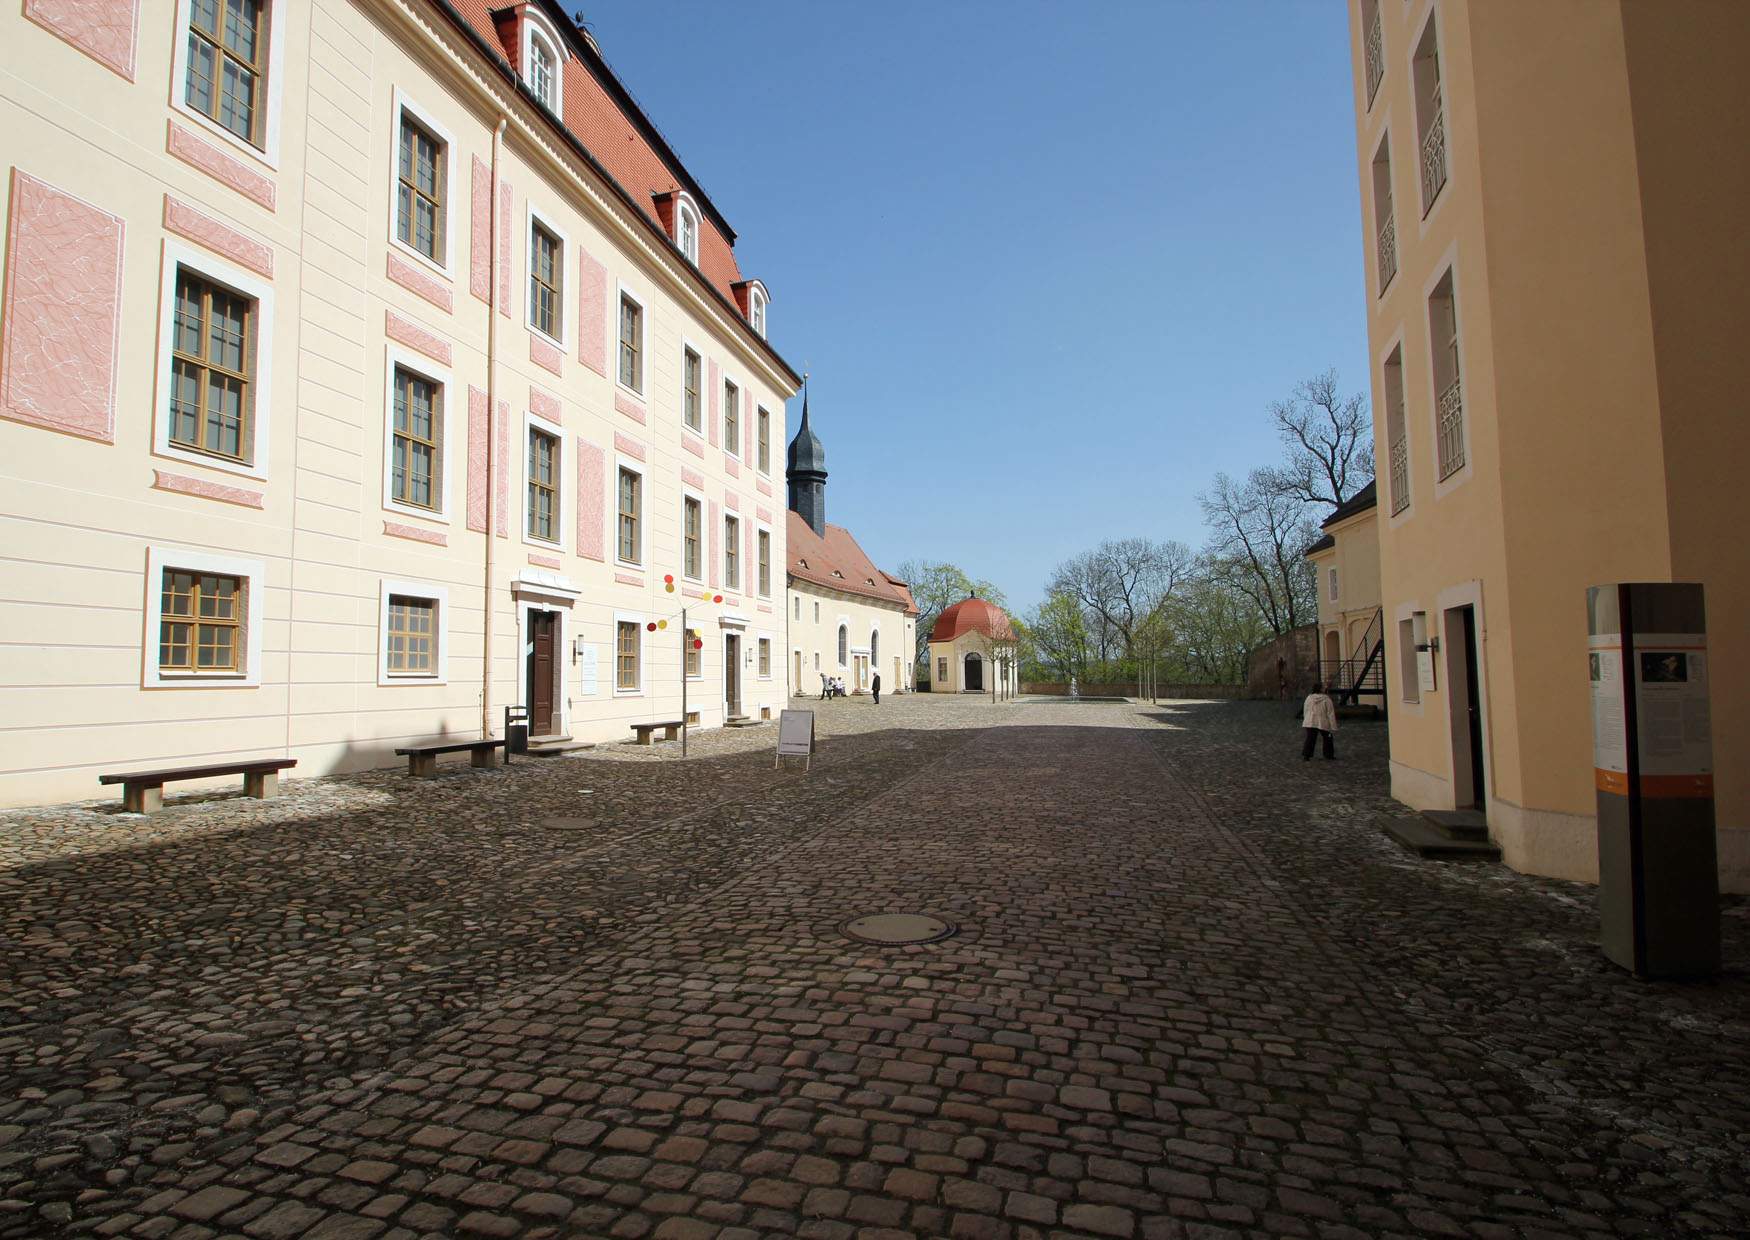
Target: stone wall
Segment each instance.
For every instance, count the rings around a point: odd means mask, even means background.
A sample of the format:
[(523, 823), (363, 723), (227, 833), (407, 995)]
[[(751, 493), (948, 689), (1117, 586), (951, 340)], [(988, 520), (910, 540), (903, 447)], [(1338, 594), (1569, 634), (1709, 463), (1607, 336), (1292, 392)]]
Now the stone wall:
[[(1176, 684), (1160, 683), (1154, 687), (1153, 696), (1164, 699), (1231, 699), (1243, 696), (1244, 686), (1229, 684)], [(1077, 684), (1078, 692), (1084, 697), (1138, 697), (1136, 681), (1103, 684)], [(1022, 694), (1048, 696), (1069, 696), (1069, 685), (1061, 682), (1023, 682), (1021, 688)], [(1142, 696), (1151, 696), (1146, 691)]]
[(1251, 698), (1292, 698), (1304, 695), (1318, 676), (1317, 625), (1306, 625), (1291, 631), (1255, 649), (1250, 656), (1248, 680), (1244, 696)]

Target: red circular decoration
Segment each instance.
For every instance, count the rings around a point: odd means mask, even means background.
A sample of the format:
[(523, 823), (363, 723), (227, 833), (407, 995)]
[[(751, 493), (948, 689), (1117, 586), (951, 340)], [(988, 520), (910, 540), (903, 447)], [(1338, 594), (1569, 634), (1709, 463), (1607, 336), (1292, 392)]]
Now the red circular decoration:
[(702, 649), (703, 644), (702, 639), (694, 639), (693, 645), (695, 649)]
[(673, 574), (665, 574), (664, 578), (665, 584), (672, 584), (674, 580)]
[(648, 622), (647, 627), (648, 631), (655, 632), (657, 628), (656, 622)]
[(713, 603), (722, 603), (724, 595), (718, 594), (713, 596)]

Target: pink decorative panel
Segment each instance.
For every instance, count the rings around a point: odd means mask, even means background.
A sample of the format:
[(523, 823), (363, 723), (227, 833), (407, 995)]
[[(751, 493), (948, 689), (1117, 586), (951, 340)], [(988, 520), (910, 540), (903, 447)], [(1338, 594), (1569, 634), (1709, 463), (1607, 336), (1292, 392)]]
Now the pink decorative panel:
[(386, 310), (385, 334), (391, 339), (418, 351), (446, 365), (451, 364), (452, 350), (450, 343), (417, 324), (402, 317), (392, 310)]
[(254, 240), (227, 226), (189, 205), (166, 194), (164, 199), (163, 222), (166, 230), (178, 234), (268, 278), (273, 276), (274, 252), (270, 246)]
[(683, 484), (691, 486), (702, 491), (705, 485), (703, 475), (682, 466), (680, 473)]
[(138, 0), (24, 0), (23, 15), (109, 68), (130, 82), (134, 81)]
[(739, 497), (734, 491), (726, 491), (723, 502), (726, 511), (739, 513)]
[(172, 120), (169, 124), (167, 150), (173, 155), (206, 173), (237, 192), (270, 210), (276, 209), (276, 187), (273, 181), (199, 136), (192, 130)]
[(472, 163), (470, 215), (470, 293), (483, 302), (489, 302), (491, 297), (491, 167), (476, 156)]
[(770, 605), (762, 603), (756, 605), (757, 610), (764, 613), (771, 613), (773, 609)]
[(579, 299), (579, 361), (599, 375), (606, 377), (607, 357), (606, 310), (608, 281), (606, 267), (580, 248)]
[(756, 477), (756, 487), (760, 493), (769, 497), (773, 496), (773, 491), (771, 485), (763, 479)]
[(0, 416), (108, 443), (113, 442), (124, 235), (122, 219), (13, 169), (5, 301), (0, 313)]
[(497, 537), (508, 538), (510, 527), (510, 410), (507, 402), (499, 401), (497, 411), (495, 466), (495, 520)]
[(438, 308), (448, 312), (453, 311), (453, 296), (448, 284), (396, 254), (390, 253), (387, 258), (386, 276), (389, 280), (413, 292)]
[(646, 450), (642, 443), (616, 430), (614, 437), (616, 450), (641, 462), (646, 460)]
[(467, 529), (484, 533), (487, 529), (487, 481), (489, 436), (487, 392), (472, 386), (468, 388), (467, 470)]
[(725, 452), (724, 459), (724, 468), (728, 475), (733, 478), (739, 478), (740, 470), (740, 465), (738, 459), (731, 455)]
[(531, 362), (541, 366), (556, 375), (562, 375), (563, 353), (545, 338), (532, 331), (529, 334), (529, 354)]
[(769, 525), (772, 521), (772, 512), (763, 506), (756, 506), (756, 514), (759, 520)]
[(635, 575), (623, 573), (615, 573), (615, 579), (616, 583), (630, 586), (641, 587), (644, 585), (644, 580), (640, 577)]
[(709, 360), (708, 365), (708, 407), (707, 428), (710, 446), (715, 447), (719, 446), (721, 372), (716, 360)]
[(530, 553), (527, 558), (529, 564), (539, 567), (555, 570), (561, 570), (564, 562), (558, 557)]
[(258, 491), (223, 485), (202, 479), (175, 474), (160, 470), (154, 470), (153, 488), (176, 493), (206, 498), (258, 509), (264, 506), (264, 495)]
[[(724, 599), (725, 605), (731, 607), (739, 607), (741, 602), (740, 598), (729, 594), (725, 594)], [(725, 587), (726, 590), (731, 587)]]
[(643, 405), (622, 392), (616, 391), (615, 396), (615, 407), (617, 411), (631, 418), (641, 424), (646, 424), (646, 413)]
[(499, 309), (504, 316), (510, 317), (510, 271), (512, 264), (511, 225), (512, 190), (510, 184), (501, 178), (499, 185), (498, 241), (499, 245)]
[(560, 400), (557, 396), (531, 383), (529, 391), (529, 409), (536, 414), (555, 423), (562, 423), (562, 408)]
[(682, 436), (682, 448), (702, 461), (705, 453), (702, 443), (689, 432)]
[(708, 540), (709, 544), (708, 567), (708, 585), (715, 590), (719, 586), (721, 557), (722, 518), (719, 504), (715, 501), (708, 501)]
[(441, 532), (389, 521), (385, 521), (383, 531), (386, 535), (436, 546), (447, 546), (447, 536)]
[(605, 494), (605, 452), (601, 447), (579, 438), (577, 442), (578, 477), (577, 482), (577, 524), (576, 553), (581, 557), (605, 562), (605, 531), (604, 516)]

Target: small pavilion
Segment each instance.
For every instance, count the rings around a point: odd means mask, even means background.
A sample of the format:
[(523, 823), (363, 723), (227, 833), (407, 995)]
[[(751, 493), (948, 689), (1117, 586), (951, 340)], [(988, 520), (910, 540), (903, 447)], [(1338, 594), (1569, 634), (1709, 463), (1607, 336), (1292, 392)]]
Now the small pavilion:
[(929, 661), (929, 687), (932, 692), (957, 693), (990, 693), (1002, 697), (1014, 697), (1019, 693), (1019, 665), (1016, 634), (1008, 616), (1001, 608), (975, 594), (944, 609), (936, 619), (928, 639)]

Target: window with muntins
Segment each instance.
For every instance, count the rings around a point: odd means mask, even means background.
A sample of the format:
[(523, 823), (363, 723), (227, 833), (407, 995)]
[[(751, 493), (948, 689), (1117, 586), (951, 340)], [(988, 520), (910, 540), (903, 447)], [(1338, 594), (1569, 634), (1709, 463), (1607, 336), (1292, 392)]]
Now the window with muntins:
[(766, 326), (767, 316), (766, 299), (755, 289), (750, 292), (749, 302), (750, 308), (750, 322), (753, 329), (762, 339), (766, 336)]
[(253, 301), (179, 267), (173, 313), (169, 439), (172, 445), (248, 464), (252, 457)]
[(241, 670), (241, 643), (246, 594), (240, 577), (169, 569), (163, 571), (158, 665), (162, 673), (236, 672)]
[(397, 235), (399, 240), (434, 262), (442, 263), (444, 215), (444, 144), (402, 112), (398, 168)]
[(689, 630), (685, 635), (684, 641), (685, 657), (685, 675), (689, 678), (695, 679), (702, 677), (702, 650), (694, 644), (699, 639), (697, 630)]
[(767, 530), (758, 530), (757, 535), (757, 568), (758, 594), (763, 597), (771, 597), (771, 536)]
[(677, 246), (685, 256), (696, 265), (699, 257), (699, 229), (697, 217), (685, 202), (677, 204), (676, 217)]
[(621, 561), (635, 564), (641, 562), (641, 477), (637, 472), (623, 467), (618, 472), (617, 528), (618, 532), (617, 556)]
[(557, 59), (551, 47), (541, 37), (532, 37), (530, 43), (530, 85), (537, 99), (551, 111), (557, 111)]
[(397, 365), (394, 373), (392, 479), (391, 495), (397, 502), (436, 510), (440, 446), (441, 398), (439, 384)]
[(738, 589), (740, 584), (739, 563), (739, 519), (732, 516), (726, 516), (724, 523), (725, 546), (724, 551), (724, 571), (727, 589)]
[(640, 306), (628, 296), (622, 295), (620, 307), (619, 352), (619, 383), (636, 391), (642, 391), (642, 311)]
[(701, 577), (702, 507), (700, 501), (686, 496), (683, 500), (683, 575), (695, 581)]
[(683, 350), (683, 418), (686, 425), (695, 431), (701, 430), (702, 422), (701, 416), (702, 362), (700, 355), (689, 347)]
[(268, 33), (263, 18), (266, 0), (189, 0), (188, 57), (185, 103), (253, 146), (263, 147), (263, 101)]
[(841, 624), (838, 629), (837, 646), (838, 663), (842, 666), (846, 665), (848, 661), (848, 627)]
[(1445, 480), (1465, 464), (1463, 391), (1460, 379), (1459, 336), (1452, 272), (1448, 268), (1428, 299), (1429, 329), (1433, 352), (1433, 367), (1436, 415), (1437, 478)]
[(732, 455), (739, 455), (739, 390), (733, 382), (726, 382), (724, 392), (724, 449)]
[(1384, 366), (1384, 392), (1386, 399), (1386, 412), (1390, 511), (1394, 516), (1409, 507), (1411, 495), (1401, 346), (1394, 349)]
[(531, 429), (529, 433), (528, 456), (528, 535), (534, 538), (550, 542), (558, 541), (559, 517), (558, 478), (558, 441), (556, 437), (538, 429)]
[(771, 674), (771, 640), (766, 638), (759, 638), (758, 643), (758, 675), (763, 678), (769, 678)]
[(390, 676), (432, 676), (436, 674), (437, 605), (436, 600), (391, 594), (389, 601), (386, 640), (386, 668)]
[(561, 306), (563, 273), (561, 244), (555, 236), (536, 222), (531, 228), (530, 269), (530, 325), (556, 340), (561, 333)]
[(616, 623), (616, 687), (621, 690), (636, 690), (639, 686), (640, 658), (640, 636), (639, 625), (635, 622), (621, 621)]
[(1338, 580), (1338, 570), (1333, 567), (1328, 570), (1328, 599), (1333, 602), (1337, 601), (1339, 595)]
[(771, 417), (769, 411), (762, 407), (757, 412), (757, 466), (761, 473), (770, 473), (770, 427)]

